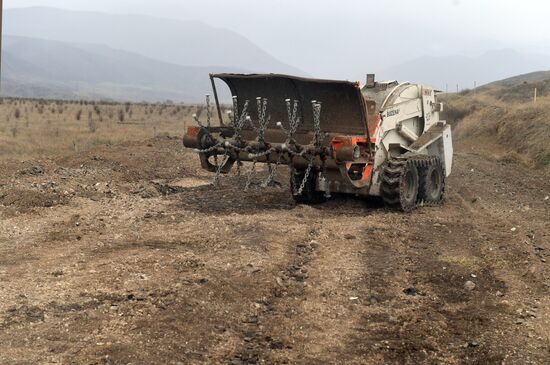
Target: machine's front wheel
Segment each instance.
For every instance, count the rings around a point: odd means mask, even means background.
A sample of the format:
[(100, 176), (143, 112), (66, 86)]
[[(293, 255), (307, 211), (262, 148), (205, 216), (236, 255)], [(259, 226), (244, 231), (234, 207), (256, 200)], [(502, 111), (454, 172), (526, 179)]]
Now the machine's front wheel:
[(306, 176), (306, 170), (295, 170), (290, 172), (290, 186), (293, 198), (297, 204), (319, 204), (326, 201), (324, 192), (316, 191), (316, 180), (315, 182), (316, 173), (311, 169), (307, 177)]
[(414, 161), (403, 158), (396, 158), (388, 161), (384, 166), (382, 172), (382, 179), (381, 190), (383, 199), (386, 207), (407, 212), (414, 210), (417, 204), (417, 200), (419, 189), (419, 175), (418, 170)]

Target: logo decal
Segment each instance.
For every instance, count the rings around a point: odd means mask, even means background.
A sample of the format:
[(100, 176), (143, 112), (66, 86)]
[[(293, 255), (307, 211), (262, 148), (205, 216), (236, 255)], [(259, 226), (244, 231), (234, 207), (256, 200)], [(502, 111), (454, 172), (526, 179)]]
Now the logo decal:
[(386, 114), (387, 117), (391, 117), (399, 114), (400, 112), (400, 110), (398, 109), (391, 109), (393, 110), (388, 110)]

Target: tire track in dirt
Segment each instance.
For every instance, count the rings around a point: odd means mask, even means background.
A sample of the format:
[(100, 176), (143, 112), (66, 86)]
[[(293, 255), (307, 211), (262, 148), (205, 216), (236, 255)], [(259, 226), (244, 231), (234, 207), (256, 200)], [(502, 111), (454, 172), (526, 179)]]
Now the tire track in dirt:
[(234, 352), (228, 360), (230, 364), (256, 364), (260, 363), (267, 364), (274, 363), (272, 352), (280, 350), (294, 348), (291, 344), (275, 330), (273, 323), (281, 314), (288, 315), (289, 300), (296, 300), (305, 294), (304, 284), (308, 276), (308, 267), (319, 245), (314, 242), (293, 244), (294, 252), (287, 264), (281, 267), (275, 278), (275, 284), (270, 290), (270, 295), (257, 300), (258, 313), (248, 317), (244, 322), (247, 322), (240, 328), (243, 338), (243, 342)]
[[(548, 338), (548, 332), (539, 331), (534, 336), (516, 325), (517, 315), (515, 309), (519, 306), (534, 312), (545, 296), (544, 286), (540, 277), (535, 281), (525, 277), (525, 269), (517, 264), (518, 257), (525, 257), (525, 251), (514, 242), (510, 242), (509, 227), (485, 209), (474, 209), (454, 190), (456, 178), (452, 178), (451, 195), (443, 208), (421, 209), (410, 216), (417, 224), (407, 224), (408, 242), (397, 249), (406, 259), (403, 263), (413, 286), (409, 293), (417, 294), (411, 298), (415, 303), (408, 312), (392, 304), (391, 313), (382, 318), (366, 313), (363, 325), (371, 330), (366, 336), (358, 334), (352, 337), (351, 345), (341, 353), (349, 354), (358, 349), (367, 358), (386, 363), (418, 362), (475, 363), (543, 363), (550, 358), (547, 346), (542, 345)], [(472, 293), (461, 287), (466, 280), (474, 280), (478, 286)], [(374, 327), (374, 337), (378, 337), (379, 343), (369, 343), (368, 339), (373, 337), (373, 324), (379, 321), (379, 325)], [(525, 295), (522, 299), (508, 295), (510, 290)], [(491, 191), (480, 189), (479, 194), (490, 197)], [(459, 175), (464, 172), (458, 167), (454, 173)], [(509, 338), (515, 338), (514, 346), (510, 346)], [(539, 337), (538, 345), (530, 339)], [(525, 297), (530, 298), (528, 304), (523, 301)], [(368, 257), (376, 257), (376, 250)], [(526, 263), (535, 261), (532, 256)], [(517, 352), (518, 347), (525, 351)], [(353, 363), (349, 358), (346, 362)]]
[[(279, 336), (287, 346), (274, 351), (265, 348), (251, 363), (255, 361), (270, 363), (302, 363), (313, 364), (331, 363), (335, 361), (334, 351), (350, 330), (349, 326), (353, 321), (354, 313), (359, 298), (353, 296), (358, 295), (364, 300), (361, 285), (357, 285), (363, 269), (360, 265), (360, 254), (362, 241), (349, 232), (358, 233), (357, 225), (353, 224), (354, 214), (364, 214), (369, 211), (361, 201), (343, 200), (331, 202), (316, 208), (304, 208), (309, 211), (304, 218), (310, 228), (308, 240), (313, 239), (310, 243), (313, 249), (313, 259), (303, 261), (298, 250), (299, 264), (286, 265), (282, 275), (287, 276), (290, 267), (290, 275), (299, 273), (298, 280), (293, 281), (290, 289), (280, 281), (286, 292), (283, 297), (278, 296), (270, 313), (263, 318), (264, 327), (270, 327), (269, 337)], [(303, 275), (304, 263), (307, 269), (307, 276)], [(304, 249), (299, 243), (298, 249)]]

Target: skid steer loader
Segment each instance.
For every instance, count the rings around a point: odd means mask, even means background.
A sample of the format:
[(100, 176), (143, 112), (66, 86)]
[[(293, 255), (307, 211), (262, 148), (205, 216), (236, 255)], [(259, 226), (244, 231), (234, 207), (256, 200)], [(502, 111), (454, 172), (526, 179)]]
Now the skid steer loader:
[[(188, 128), (184, 137), (184, 146), (195, 150), (199, 155), (202, 167), (218, 175), (228, 173), (236, 163), (239, 175), (243, 161), (250, 161), (254, 172), (258, 163), (268, 164), (269, 176), (266, 184), (272, 182), (274, 166), (288, 165), (290, 169), (290, 185), (294, 199), (299, 203), (319, 203), (331, 197), (331, 193), (343, 193), (361, 196), (381, 196), (387, 207), (409, 212), (419, 205), (439, 205), (443, 201), (446, 177), (451, 173), (453, 153), (451, 127), (438, 118), (444, 107), (436, 98), (437, 90), (418, 84), (391, 82), (376, 82), (373, 75), (367, 75), (366, 85), (344, 81), (321, 80), (274, 74), (211, 74), (211, 78), (219, 121), (214, 127), (211, 115), (209, 98), (207, 94), (208, 119), (205, 124), (196, 118), (198, 126)], [(214, 79), (224, 81), (233, 95), (233, 111), (229, 120), (224, 120)]]

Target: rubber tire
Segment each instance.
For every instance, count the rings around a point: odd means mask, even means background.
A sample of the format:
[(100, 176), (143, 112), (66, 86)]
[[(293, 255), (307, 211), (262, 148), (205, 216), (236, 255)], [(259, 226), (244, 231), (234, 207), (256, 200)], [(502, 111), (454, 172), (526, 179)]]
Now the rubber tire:
[(381, 189), (382, 197), (386, 207), (391, 209), (398, 210), (405, 212), (410, 212), (416, 208), (420, 182), (418, 170), (413, 160), (399, 159), (387, 161), (382, 172), (382, 182)]
[(444, 196), (445, 178), (444, 170), (439, 159), (434, 159), (424, 168), (420, 169), (420, 182), (418, 199), (425, 204), (433, 206), (441, 204)]
[(316, 191), (316, 184), (315, 180), (316, 172), (312, 170), (301, 194), (295, 196), (294, 192), (298, 189), (301, 184), (303, 180), (305, 175), (305, 171), (300, 171), (296, 170), (293, 174), (291, 170), (290, 185), (293, 198), (297, 204), (308, 204), (313, 205), (322, 203), (326, 201), (325, 193), (323, 192)]

